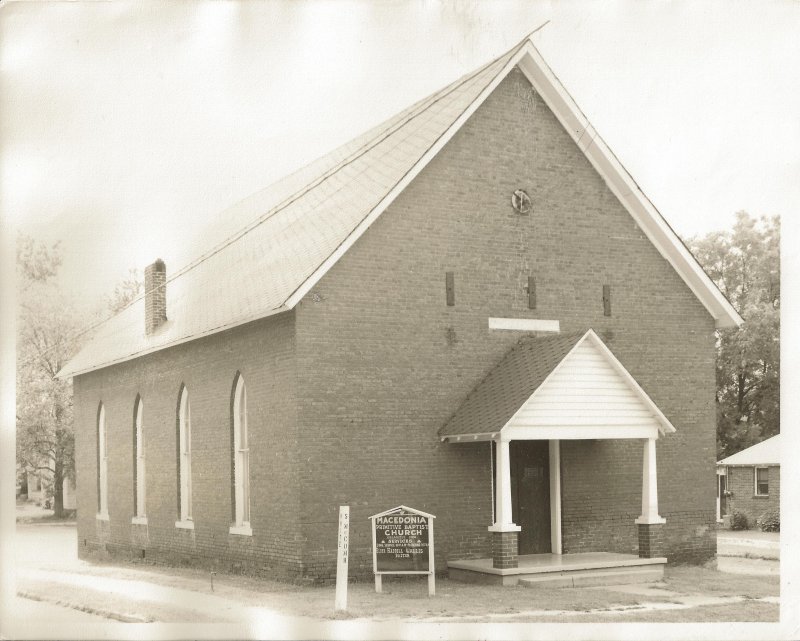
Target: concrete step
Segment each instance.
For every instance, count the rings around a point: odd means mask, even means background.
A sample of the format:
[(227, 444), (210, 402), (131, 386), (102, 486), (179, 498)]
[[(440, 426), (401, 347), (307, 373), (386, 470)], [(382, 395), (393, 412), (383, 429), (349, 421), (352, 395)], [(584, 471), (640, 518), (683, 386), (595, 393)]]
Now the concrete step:
[(663, 565), (652, 565), (646, 566), (579, 570), (563, 572), (551, 572), (519, 576), (518, 585), (525, 587), (579, 587), (657, 582), (663, 579)]

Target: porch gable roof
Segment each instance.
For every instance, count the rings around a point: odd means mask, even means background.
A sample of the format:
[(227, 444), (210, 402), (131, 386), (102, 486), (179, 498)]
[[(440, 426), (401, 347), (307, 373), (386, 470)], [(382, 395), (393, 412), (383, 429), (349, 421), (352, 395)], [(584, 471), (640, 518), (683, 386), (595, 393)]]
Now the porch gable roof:
[(487, 434), (498, 433), (571, 350), (582, 336), (584, 332), (540, 337), (526, 336), (521, 339), (468, 395), (453, 415), (439, 431), (439, 436), (443, 439), (450, 436)]
[(676, 430), (671, 423), (592, 329), (581, 333), (543, 337), (528, 337), (521, 339), (470, 393), (439, 432), (441, 440), (462, 441), (495, 439), (502, 433), (509, 438), (653, 438)]

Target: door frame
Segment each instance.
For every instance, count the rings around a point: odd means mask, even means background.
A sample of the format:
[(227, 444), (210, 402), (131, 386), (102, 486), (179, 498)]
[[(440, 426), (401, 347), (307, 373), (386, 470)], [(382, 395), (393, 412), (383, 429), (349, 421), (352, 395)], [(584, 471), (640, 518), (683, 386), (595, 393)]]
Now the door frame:
[[(561, 482), (560, 439), (540, 439), (548, 441), (549, 482), (550, 502), (550, 512), (551, 554), (562, 555), (562, 517)], [(495, 515), (497, 495), (494, 485), (495, 471), (495, 459), (496, 445), (495, 441), (490, 441), (489, 462), (490, 466), (492, 501), (492, 522), (495, 523)]]
[(561, 555), (562, 551), (561, 510), (561, 476), (560, 453), (560, 441), (552, 439), (548, 441), (549, 459), (549, 475), (550, 489), (551, 553)]
[[(722, 497), (721, 496), (721, 484), (720, 477), (725, 477), (725, 486), (727, 491), (728, 486), (727, 469), (726, 467), (717, 467), (716, 474), (717, 485), (716, 492), (716, 519), (718, 523), (724, 522), (723, 515), (721, 512)], [(728, 510), (728, 505), (726, 501), (726, 513)]]

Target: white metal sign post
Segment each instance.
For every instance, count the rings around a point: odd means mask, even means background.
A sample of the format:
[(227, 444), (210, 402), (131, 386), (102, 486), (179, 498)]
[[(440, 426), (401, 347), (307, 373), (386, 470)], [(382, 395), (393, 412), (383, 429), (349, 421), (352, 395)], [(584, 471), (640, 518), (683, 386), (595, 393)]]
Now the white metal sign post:
[(338, 542), (337, 567), (335, 601), (335, 611), (343, 611), (347, 609), (348, 564), (349, 550), (349, 506), (340, 506), (339, 511)]
[(369, 517), (372, 522), (373, 564), (376, 592), (382, 592), (382, 574), (428, 574), (428, 596), (435, 596), (435, 571), (434, 560), (433, 515), (403, 505)]

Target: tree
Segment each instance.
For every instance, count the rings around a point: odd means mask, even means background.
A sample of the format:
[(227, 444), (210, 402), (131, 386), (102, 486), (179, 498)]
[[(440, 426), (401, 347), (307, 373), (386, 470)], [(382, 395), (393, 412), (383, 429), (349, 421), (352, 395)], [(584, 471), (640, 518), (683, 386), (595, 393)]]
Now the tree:
[[(19, 314), (17, 346), (17, 464), (20, 469), (43, 473), (46, 483), (51, 484), (55, 516), (63, 517), (63, 480), (74, 479), (74, 443), (72, 389), (71, 381), (55, 378), (58, 372), (75, 353), (83, 340), (89, 336), (89, 317), (80, 317), (70, 302), (64, 298), (55, 282), (62, 259), (58, 242), (48, 247), (21, 233), (17, 245), (17, 263)], [(105, 302), (113, 315), (142, 293), (143, 286), (137, 270), (131, 268), (127, 277), (117, 285), (113, 294)]]
[(71, 382), (55, 378), (56, 374), (76, 350), (79, 321), (76, 313), (59, 292), (54, 280), (61, 262), (58, 243), (49, 247), (21, 234), (18, 239), (17, 266), (19, 311), (17, 342), (17, 460), (19, 466), (42, 474), (52, 486), (55, 516), (59, 519), (63, 514), (63, 480), (74, 477), (74, 442)]
[(712, 232), (701, 238), (689, 239), (688, 245), (711, 278), (741, 314), (745, 322), (739, 329), (719, 330), (717, 336), (716, 393), (718, 458), (722, 458), (778, 433), (780, 428), (779, 392), (780, 388), (780, 221), (778, 217), (755, 219), (745, 212), (738, 212), (733, 229), (725, 232)]
[(108, 309), (113, 313), (117, 313), (127, 306), (143, 292), (144, 284), (138, 269), (129, 269), (128, 276), (116, 286), (113, 295), (106, 299)]

